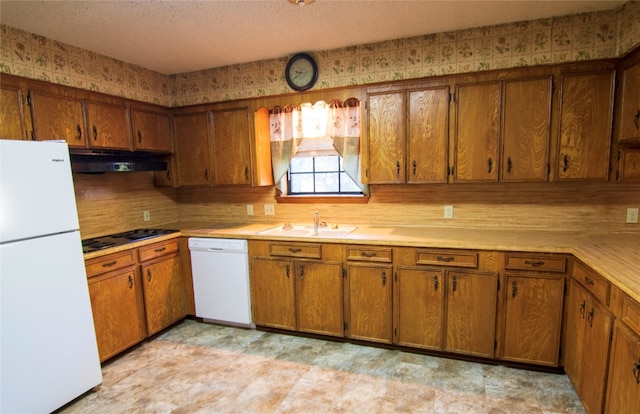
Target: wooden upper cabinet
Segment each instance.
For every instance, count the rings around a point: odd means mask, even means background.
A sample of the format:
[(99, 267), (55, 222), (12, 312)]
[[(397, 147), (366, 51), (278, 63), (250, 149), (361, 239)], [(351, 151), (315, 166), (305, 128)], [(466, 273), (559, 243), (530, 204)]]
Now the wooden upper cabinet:
[(619, 151), (619, 177), (618, 177), (620, 181), (640, 181), (640, 149), (624, 149)]
[(21, 88), (0, 84), (0, 139), (24, 140), (28, 139), (25, 124), (23, 108), (23, 98)]
[(172, 152), (172, 145), (170, 131), (169, 115), (165, 113), (153, 112), (132, 108), (132, 115), (133, 144), (135, 150), (139, 150), (166, 153)]
[(76, 147), (85, 148), (87, 145), (87, 132), (84, 128), (83, 111), (83, 105), (81, 100), (71, 98), (58, 95), (52, 95), (31, 90), (30, 94), (32, 117), (34, 132), (34, 139), (39, 141), (48, 140), (64, 140), (68, 143), (69, 147)]
[(422, 89), (409, 92), (408, 107), (409, 122), (408, 147), (406, 162), (406, 178), (408, 183), (426, 183), (447, 182), (448, 172), (448, 132), (449, 124), (448, 119), (450, 94), (448, 85), (431, 89)]
[(622, 144), (640, 143), (640, 59), (637, 59), (637, 63), (623, 70), (622, 75), (620, 110), (620, 122), (618, 142)]
[(90, 102), (86, 102), (87, 120), (89, 129), (88, 136), (88, 140), (90, 148), (96, 148), (122, 150), (132, 150), (131, 135), (129, 125), (129, 121), (128, 108), (123, 105), (118, 105)]
[(517, 182), (530, 181), (547, 181), (549, 165), (549, 155), (551, 115), (552, 77), (547, 77), (538, 79), (513, 80), (505, 81), (503, 90), (502, 111), (502, 152), (500, 180)]
[(499, 81), (491, 82), (456, 85), (456, 106), (454, 162), (455, 162), (453, 174), (455, 182), (467, 182), (498, 181), (498, 168), (500, 125), (500, 103), (501, 87)]
[(404, 163), (405, 155), (405, 91), (381, 94), (372, 94), (368, 96), (369, 123), (368, 156), (369, 160), (368, 175), (368, 182), (372, 184), (405, 183), (405, 167)]
[(212, 153), (215, 174), (213, 183), (217, 185), (251, 184), (251, 164), (249, 118), (248, 108), (235, 109), (213, 112), (213, 142)]
[(561, 82), (560, 115), (560, 129), (558, 163), (558, 180), (592, 180), (607, 181), (609, 174), (610, 146), (611, 142), (614, 86), (614, 71), (598, 73), (570, 74), (563, 76)]
[(191, 114), (180, 114), (174, 116), (174, 126), (176, 141), (178, 166), (179, 180), (179, 185), (209, 185), (212, 172), (211, 168), (208, 123), (209, 125), (209, 116), (207, 112), (200, 112)]

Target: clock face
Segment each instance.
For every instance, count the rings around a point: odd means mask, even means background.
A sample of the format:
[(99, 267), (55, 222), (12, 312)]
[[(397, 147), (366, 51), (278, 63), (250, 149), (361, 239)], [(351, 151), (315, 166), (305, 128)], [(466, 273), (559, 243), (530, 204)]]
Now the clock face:
[(286, 67), (285, 75), (287, 82), (292, 89), (300, 91), (306, 90), (312, 87), (315, 83), (317, 79), (317, 66), (314, 60), (309, 55), (303, 54), (298, 54), (291, 58)]

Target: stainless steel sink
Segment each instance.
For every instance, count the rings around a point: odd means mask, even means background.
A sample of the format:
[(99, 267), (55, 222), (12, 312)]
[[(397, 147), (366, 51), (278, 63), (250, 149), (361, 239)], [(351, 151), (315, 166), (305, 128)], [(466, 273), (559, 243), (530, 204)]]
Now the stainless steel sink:
[(336, 228), (326, 227), (319, 227), (316, 234), (313, 226), (296, 225), (284, 228), (281, 224), (280, 226), (265, 230), (257, 233), (257, 235), (287, 237), (299, 237), (322, 238), (339, 238), (347, 235), (358, 228), (354, 226), (344, 226)]

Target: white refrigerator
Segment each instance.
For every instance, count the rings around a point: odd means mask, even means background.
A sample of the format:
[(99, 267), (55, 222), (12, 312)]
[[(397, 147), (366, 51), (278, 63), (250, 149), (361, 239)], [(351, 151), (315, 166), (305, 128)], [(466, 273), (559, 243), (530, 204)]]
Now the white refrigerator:
[(49, 413), (102, 383), (102, 378), (83, 257), (75, 197), (67, 144), (59, 141), (37, 142), (0, 140), (0, 413)]

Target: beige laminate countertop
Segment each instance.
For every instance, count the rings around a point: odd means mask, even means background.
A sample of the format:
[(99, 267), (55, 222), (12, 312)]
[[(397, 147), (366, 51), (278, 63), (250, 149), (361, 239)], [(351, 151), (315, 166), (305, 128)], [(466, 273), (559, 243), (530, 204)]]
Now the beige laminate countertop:
[(190, 237), (241, 238), (249, 239), (333, 242), (352, 244), (361, 244), (490, 250), (556, 253), (570, 253), (609, 280), (636, 301), (640, 302), (640, 234), (593, 234), (562, 232), (495, 229), (478, 229), (444, 228), (413, 226), (360, 226), (348, 235), (337, 238), (307, 237), (287, 237), (261, 236), (256, 233), (275, 227), (278, 224), (252, 224), (204, 226), (193, 224), (181, 224), (181, 235)]

